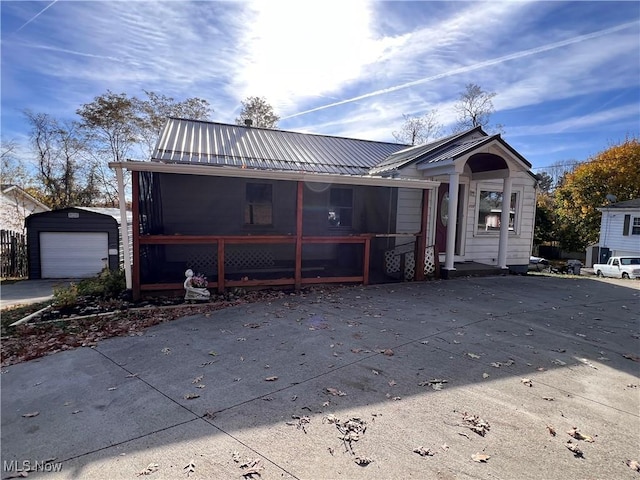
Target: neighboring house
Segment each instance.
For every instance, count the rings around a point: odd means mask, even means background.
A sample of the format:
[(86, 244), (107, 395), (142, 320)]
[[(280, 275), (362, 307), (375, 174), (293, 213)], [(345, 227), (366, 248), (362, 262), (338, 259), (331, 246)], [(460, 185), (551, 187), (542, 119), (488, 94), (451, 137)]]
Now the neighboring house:
[(51, 209), (43, 204), (17, 185), (7, 184), (1, 184), (0, 221), (0, 230), (6, 230), (24, 234), (25, 230), (25, 220), (30, 214), (44, 212)]
[[(124, 191), (122, 168), (132, 173), (133, 225), (133, 269), (129, 280), (135, 297), (146, 291), (181, 288), (186, 267), (208, 275), (210, 287), (265, 286), (293, 286), (337, 282), (384, 282), (404, 264), (405, 278), (423, 279), (438, 260), (433, 251), (440, 253), (444, 277), (455, 276), (460, 267), (474, 261), (499, 271), (527, 272), (533, 238), (536, 180), (527, 161), (498, 135), (489, 136), (479, 127), (425, 145), (413, 146), (173, 118), (167, 121), (150, 162), (129, 161), (109, 164), (118, 172), (120, 191)], [(508, 208), (502, 208), (502, 196), (510, 199)]]
[(1, 194), (0, 205), (0, 278), (19, 278), (28, 276), (28, 268), (25, 231), (25, 219), (29, 214), (48, 211), (48, 207), (40, 202), (17, 185), (3, 183), (0, 187)]
[(599, 245), (600, 255), (599, 253), (600, 263), (605, 263), (610, 256), (615, 256), (632, 255), (636, 256), (640, 255), (640, 198), (631, 200), (618, 202), (597, 209), (602, 212)]

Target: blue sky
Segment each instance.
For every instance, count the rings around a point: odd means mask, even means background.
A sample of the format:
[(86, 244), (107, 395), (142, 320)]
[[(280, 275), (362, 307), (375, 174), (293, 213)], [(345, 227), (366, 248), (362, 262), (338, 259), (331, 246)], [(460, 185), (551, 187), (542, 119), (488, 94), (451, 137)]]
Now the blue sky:
[(29, 132), (21, 112), (26, 109), (73, 120), (76, 108), (108, 90), (142, 96), (145, 89), (180, 99), (196, 96), (208, 100), (214, 110), (212, 120), (233, 123), (239, 112), (240, 101), (250, 95), (265, 96), (282, 118), (279, 126), (283, 129), (392, 142), (392, 132), (401, 126), (403, 114), (420, 115), (434, 108), (448, 131), (455, 122), (454, 103), (469, 82), (495, 93), (493, 122), (504, 125), (504, 138), (533, 164), (536, 173), (557, 161), (584, 160), (640, 131), (640, 2), (371, 2), (354, 0), (231, 2), (195, 1), (57, 1), (50, 2), (1, 1), (1, 137), (26, 142)]

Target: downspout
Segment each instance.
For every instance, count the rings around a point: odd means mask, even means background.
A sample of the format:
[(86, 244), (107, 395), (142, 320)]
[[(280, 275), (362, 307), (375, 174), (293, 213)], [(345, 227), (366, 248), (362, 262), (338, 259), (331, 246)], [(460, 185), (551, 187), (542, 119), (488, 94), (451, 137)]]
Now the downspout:
[(116, 166), (116, 175), (118, 186), (118, 190), (120, 213), (121, 218), (120, 225), (121, 242), (123, 249), (123, 255), (125, 275), (126, 285), (127, 290), (131, 290), (132, 288), (131, 262), (128, 230), (128, 226), (125, 194), (123, 168), (120, 166)]

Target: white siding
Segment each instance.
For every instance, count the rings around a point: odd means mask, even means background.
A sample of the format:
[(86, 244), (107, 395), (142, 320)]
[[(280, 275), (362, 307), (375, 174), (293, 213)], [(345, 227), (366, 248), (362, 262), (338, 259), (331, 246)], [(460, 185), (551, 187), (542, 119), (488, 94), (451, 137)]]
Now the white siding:
[[(640, 254), (640, 235), (632, 235), (633, 217), (640, 218), (640, 210), (624, 210), (620, 209), (615, 211), (603, 211), (602, 215), (600, 237), (600, 246), (611, 249), (612, 255), (620, 255), (623, 253)], [(623, 235), (624, 221), (625, 215), (630, 215), (629, 235)]]
[[(423, 190), (417, 189), (399, 188), (398, 193), (396, 225), (396, 233), (418, 233), (421, 228), (421, 210), (422, 196)], [(396, 239), (396, 245), (402, 245), (414, 241), (416, 237), (400, 237)]]
[[(516, 234), (509, 234), (508, 242), (507, 265), (527, 265), (531, 254), (532, 242), (535, 217), (535, 190), (533, 186), (533, 180), (524, 174), (513, 177), (512, 191), (518, 194)], [(469, 205), (466, 217), (465, 259), (493, 265), (497, 264), (499, 241), (499, 234), (480, 234), (476, 233), (477, 225), (477, 199), (480, 189), (486, 190), (490, 188), (496, 191), (502, 191), (502, 180), (495, 181), (471, 182), (469, 200)]]

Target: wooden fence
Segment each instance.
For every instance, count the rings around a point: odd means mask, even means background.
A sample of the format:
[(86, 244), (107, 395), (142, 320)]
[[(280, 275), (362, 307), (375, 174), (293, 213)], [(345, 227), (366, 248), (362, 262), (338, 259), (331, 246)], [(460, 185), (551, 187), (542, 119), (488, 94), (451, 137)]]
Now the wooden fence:
[(28, 262), (26, 240), (26, 236), (17, 232), (5, 230), (0, 230), (0, 278), (24, 278), (28, 276)]

